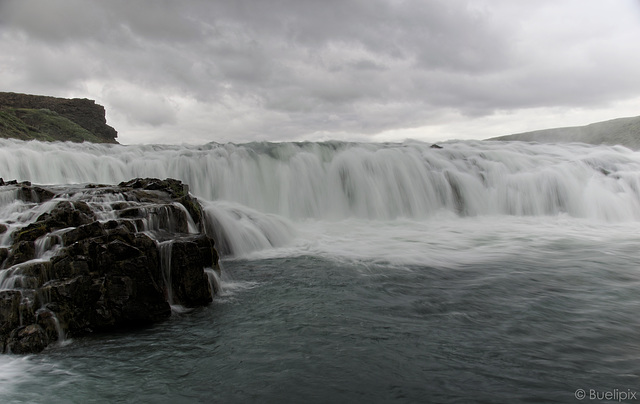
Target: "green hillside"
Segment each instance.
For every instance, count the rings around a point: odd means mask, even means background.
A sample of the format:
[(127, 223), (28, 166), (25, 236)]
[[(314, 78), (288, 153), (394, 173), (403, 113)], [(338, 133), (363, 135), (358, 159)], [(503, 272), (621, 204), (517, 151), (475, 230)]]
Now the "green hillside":
[(53, 111), (46, 109), (6, 108), (0, 109), (0, 138), (14, 138), (24, 140), (59, 141), (64, 141), (81, 142), (86, 141), (100, 143), (105, 141), (77, 124)]
[(547, 129), (492, 138), (487, 140), (516, 141), (531, 141), (545, 143), (570, 142), (579, 142), (593, 144), (622, 145), (635, 150), (640, 150), (640, 116), (636, 117), (620, 118), (607, 121), (593, 123), (585, 126)]

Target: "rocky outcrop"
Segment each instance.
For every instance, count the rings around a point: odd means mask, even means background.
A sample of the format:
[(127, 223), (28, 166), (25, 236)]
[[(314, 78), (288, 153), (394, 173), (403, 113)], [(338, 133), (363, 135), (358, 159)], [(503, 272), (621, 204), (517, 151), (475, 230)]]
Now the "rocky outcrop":
[(76, 141), (86, 140), (105, 143), (116, 143), (117, 132), (114, 128), (106, 124), (106, 116), (104, 107), (88, 99), (70, 99), (6, 92), (0, 92), (0, 137), (14, 137), (25, 139)]
[(170, 317), (172, 304), (189, 308), (207, 305), (215, 292), (214, 271), (218, 271), (218, 257), (213, 240), (205, 234), (201, 208), (197, 200), (190, 195), (186, 186), (177, 180), (137, 179), (116, 186), (92, 185), (80, 187), (37, 187), (30, 184), (10, 182), (0, 187), (0, 193), (13, 193), (23, 213), (21, 217), (32, 217), (27, 223), (7, 221), (2, 224), (0, 240), (5, 240), (5, 247), (0, 248), (0, 347), (3, 352), (23, 353), (38, 352), (51, 343), (66, 337), (78, 337), (89, 333), (150, 324)]

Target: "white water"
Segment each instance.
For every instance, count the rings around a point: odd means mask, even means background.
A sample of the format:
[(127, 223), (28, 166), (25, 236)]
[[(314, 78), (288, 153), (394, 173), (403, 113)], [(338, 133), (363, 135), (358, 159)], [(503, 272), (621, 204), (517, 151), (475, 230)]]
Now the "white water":
[(421, 143), (387, 144), (305, 143), (227, 145), (211, 144), (203, 146), (112, 146), (81, 144), (25, 142), (0, 140), (0, 172), (5, 179), (29, 180), (39, 184), (99, 182), (111, 184), (141, 176), (177, 178), (189, 184), (192, 193), (205, 199), (232, 201), (265, 213), (274, 213), (289, 218), (344, 218), (352, 216), (371, 219), (392, 219), (398, 217), (425, 218), (443, 209), (467, 215), (494, 214), (533, 215), (553, 215), (564, 211), (572, 216), (614, 221), (640, 219), (639, 182), (640, 154), (621, 147), (592, 146), (576, 144), (554, 145), (533, 145), (521, 143), (477, 142), (447, 143), (443, 149), (432, 149)]
[(174, 305), (174, 299), (172, 287), (171, 276), (171, 266), (172, 254), (173, 240), (167, 240), (169, 241), (158, 242), (158, 248), (160, 259), (160, 267), (166, 291), (167, 296), (166, 297), (168, 303), (172, 306)]
[[(38, 184), (95, 182), (113, 184), (136, 177), (177, 178), (189, 184), (191, 192), (201, 199), (221, 252), (238, 256), (317, 253), (323, 255), (389, 260), (392, 254), (407, 262), (442, 261), (455, 252), (456, 262), (478, 259), (478, 254), (497, 254), (516, 247), (519, 233), (524, 233), (523, 245), (553, 238), (554, 234), (583, 232), (589, 237), (607, 237), (620, 231), (633, 235), (627, 224), (640, 221), (640, 153), (621, 147), (593, 146), (578, 144), (548, 145), (490, 142), (451, 142), (439, 150), (417, 142), (396, 144), (302, 143), (209, 144), (202, 146), (130, 146), (27, 142), (0, 140), (0, 172), (5, 179), (28, 180)], [(39, 213), (11, 200), (11, 196), (4, 192), (0, 194), (1, 223), (26, 223), (35, 219)], [(149, 229), (157, 227), (157, 223), (146, 223)]]
[(452, 215), (444, 215), (439, 217), (421, 220), (370, 221), (356, 218), (330, 222), (311, 220), (297, 224), (296, 238), (282, 247), (258, 250), (242, 255), (245, 259), (256, 260), (297, 256), (311, 256), (346, 262), (364, 262), (389, 265), (405, 269), (409, 266), (445, 267), (450, 269), (461, 268), (467, 265), (490, 262), (515, 256), (525, 260), (532, 256), (558, 254), (566, 247), (589, 254), (616, 255), (620, 260), (627, 259), (629, 264), (640, 265), (640, 258), (637, 253), (640, 240), (637, 222), (623, 223), (597, 223), (589, 220), (572, 218), (565, 215), (542, 217), (504, 216), (457, 217)]

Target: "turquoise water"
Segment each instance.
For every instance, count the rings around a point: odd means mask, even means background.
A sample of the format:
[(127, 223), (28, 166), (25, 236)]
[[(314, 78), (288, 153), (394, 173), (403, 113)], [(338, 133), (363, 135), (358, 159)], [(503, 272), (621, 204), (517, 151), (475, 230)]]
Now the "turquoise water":
[(639, 272), (620, 256), (604, 263), (598, 252), (566, 249), (544, 257), (515, 256), (480, 265), (464, 265), (456, 269), (421, 266), (358, 265), (307, 256), (258, 260), (235, 260), (222, 263), (233, 281), (227, 280), (225, 292), (211, 306), (173, 317), (168, 321), (146, 329), (79, 339), (28, 358), (2, 357), (2, 372), (15, 365), (18, 378), (4, 381), (3, 402), (137, 403), (280, 402), (573, 402), (576, 389), (636, 391), (640, 388), (640, 374), (637, 364), (640, 357)]

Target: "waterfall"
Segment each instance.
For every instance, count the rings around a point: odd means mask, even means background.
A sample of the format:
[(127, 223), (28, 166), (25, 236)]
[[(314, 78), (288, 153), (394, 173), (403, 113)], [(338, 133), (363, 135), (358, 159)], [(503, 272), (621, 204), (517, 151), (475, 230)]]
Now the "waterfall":
[(192, 308), (188, 308), (180, 304), (176, 303), (176, 301), (173, 290), (173, 286), (171, 273), (172, 269), (172, 252), (174, 240), (169, 240), (165, 241), (156, 241), (160, 259), (160, 268), (162, 275), (166, 296), (166, 300), (169, 304), (173, 313), (186, 313), (192, 311)]
[(253, 251), (273, 247), (278, 247), (287, 243), (295, 234), (293, 226), (285, 219), (273, 214), (265, 214), (238, 204), (223, 202), (204, 202), (204, 211), (208, 224), (207, 232), (214, 235), (218, 252), (223, 255), (239, 255)]
[(175, 303), (172, 289), (171, 270), (173, 240), (169, 240), (167, 241), (157, 242), (159, 255), (160, 259), (160, 268), (163, 278), (167, 302), (173, 307)]
[[(640, 220), (640, 153), (621, 147), (574, 144), (539, 144), (467, 141), (447, 142), (440, 150), (419, 142), (379, 144), (332, 142), (222, 144), (212, 143), (200, 146), (113, 145), (27, 142), (0, 139), (0, 173), (7, 179), (27, 180), (39, 184), (117, 183), (137, 177), (175, 178), (189, 184), (191, 193), (199, 199), (204, 208), (207, 232), (215, 237), (221, 255), (241, 255), (254, 251), (284, 246), (296, 237), (307, 221), (341, 221), (353, 219), (381, 221), (398, 220), (427, 220), (451, 214), (457, 217), (507, 216), (530, 217), (563, 215), (608, 223), (621, 223)], [(15, 191), (0, 188), (1, 223), (9, 229), (0, 235), (0, 246), (9, 245), (14, 223), (28, 223), (50, 208), (46, 203), (39, 207), (15, 200)], [(128, 204), (141, 226), (156, 239), (164, 239), (163, 234), (175, 230), (177, 215), (186, 216), (188, 232), (196, 231), (195, 225), (182, 206), (139, 212), (134, 203), (122, 200), (121, 205)], [(101, 220), (113, 219), (114, 211), (108, 206), (119, 201), (107, 200), (98, 193), (90, 204)], [(70, 189), (68, 198), (73, 199), (75, 193)]]
[(41, 308), (36, 311), (36, 322), (40, 324), (47, 333), (52, 340), (55, 339), (58, 344), (63, 344), (68, 342), (65, 331), (61, 325), (56, 313), (46, 308)]
[(216, 294), (219, 294), (223, 292), (223, 284), (220, 275), (217, 271), (212, 268), (205, 268), (205, 272), (206, 272), (211, 290)]
[(463, 216), (503, 214), (528, 216), (565, 214), (607, 221), (640, 220), (640, 154), (622, 147), (592, 146), (577, 144), (545, 145), (472, 141), (445, 143), (443, 149), (433, 149), (422, 143), (366, 144), (333, 142), (317, 143), (256, 143), (240, 145), (211, 143), (203, 146), (131, 146), (26, 142), (0, 139), (0, 170), (4, 177), (41, 183), (115, 183), (135, 177), (173, 177), (189, 184), (193, 195), (205, 200), (235, 203), (265, 214), (275, 214), (288, 219), (340, 219), (350, 217), (387, 220), (402, 217), (419, 219), (430, 217), (443, 209)]
[(63, 243), (61, 235), (65, 232), (69, 230), (69, 228), (54, 231), (43, 236), (35, 240), (34, 244), (35, 246), (35, 253), (36, 259), (47, 260), (53, 256), (63, 245)]

